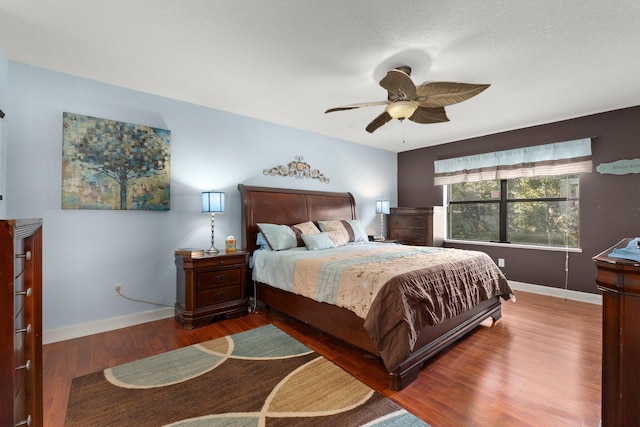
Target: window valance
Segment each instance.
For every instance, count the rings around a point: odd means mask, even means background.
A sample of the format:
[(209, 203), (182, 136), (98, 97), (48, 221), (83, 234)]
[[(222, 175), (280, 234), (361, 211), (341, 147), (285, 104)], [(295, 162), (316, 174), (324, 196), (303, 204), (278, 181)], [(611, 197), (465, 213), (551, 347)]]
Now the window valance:
[(554, 143), (460, 157), (435, 161), (434, 185), (442, 185), (455, 183), (537, 176), (564, 175), (585, 172), (592, 172), (591, 147), (591, 138)]

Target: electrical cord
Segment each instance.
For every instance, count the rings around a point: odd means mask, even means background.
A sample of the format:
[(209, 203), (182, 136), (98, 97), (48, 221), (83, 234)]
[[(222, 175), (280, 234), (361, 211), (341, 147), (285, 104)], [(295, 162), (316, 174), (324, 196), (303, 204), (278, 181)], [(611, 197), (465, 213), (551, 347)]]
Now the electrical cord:
[(569, 252), (567, 248), (565, 258), (565, 290), (568, 290), (569, 269)]
[(169, 305), (143, 300), (131, 298), (123, 294), (122, 293), (120, 289), (116, 290), (117, 295), (127, 300), (134, 302), (143, 303), (151, 305), (166, 307), (171, 307), (173, 306)]
[[(116, 294), (124, 299), (134, 302), (142, 303), (152, 305), (166, 307), (173, 307), (173, 306), (165, 304), (148, 301), (129, 297), (123, 294), (120, 289), (116, 289)], [(253, 284), (254, 295), (253, 298), (250, 298), (251, 302), (248, 309), (249, 313), (259, 313), (257, 305), (257, 301), (255, 297), (256, 293), (256, 283), (254, 279)]]
[(257, 308), (256, 289), (256, 282), (257, 281), (253, 280), (253, 295), (250, 299), (250, 303), (248, 309), (249, 313), (259, 313), (258, 306)]

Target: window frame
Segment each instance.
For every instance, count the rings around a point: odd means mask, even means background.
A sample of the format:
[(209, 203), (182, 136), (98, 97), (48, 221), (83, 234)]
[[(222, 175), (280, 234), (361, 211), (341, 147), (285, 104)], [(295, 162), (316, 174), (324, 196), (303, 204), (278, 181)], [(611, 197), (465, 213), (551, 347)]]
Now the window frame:
[[(513, 243), (507, 240), (508, 217), (508, 203), (554, 202), (573, 202), (577, 201), (579, 207), (579, 187), (577, 196), (571, 196), (570, 193), (563, 197), (525, 198), (508, 198), (508, 181), (511, 180), (506, 178), (493, 181), (499, 181), (500, 193), (500, 198), (496, 199), (465, 201), (451, 201), (451, 187), (456, 184), (443, 185), (443, 199), (447, 208), (446, 211), (446, 241), (455, 243), (489, 245), (526, 248), (539, 249), (554, 251), (563, 250), (561, 251), (581, 252), (581, 240), (580, 225), (577, 230), (578, 237), (576, 246), (558, 245), (545, 245), (537, 243), (525, 243), (523, 242)], [(451, 237), (451, 205), (472, 205), (474, 204), (497, 204), (499, 217), (498, 222), (499, 230), (499, 236), (498, 240), (471, 240)], [(552, 177), (561, 179), (574, 176), (578, 179), (578, 186), (579, 184), (579, 174), (570, 174), (568, 175), (556, 175)]]

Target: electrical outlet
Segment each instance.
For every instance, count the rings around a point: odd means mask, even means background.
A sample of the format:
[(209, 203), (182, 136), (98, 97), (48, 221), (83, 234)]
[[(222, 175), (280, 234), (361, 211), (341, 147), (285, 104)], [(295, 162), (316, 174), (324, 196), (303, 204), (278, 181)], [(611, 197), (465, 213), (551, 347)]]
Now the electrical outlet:
[(505, 260), (502, 258), (498, 258), (498, 267), (505, 267)]
[(115, 284), (114, 285), (114, 289), (113, 296), (117, 296), (119, 295), (122, 288), (122, 284), (118, 283), (117, 283)]

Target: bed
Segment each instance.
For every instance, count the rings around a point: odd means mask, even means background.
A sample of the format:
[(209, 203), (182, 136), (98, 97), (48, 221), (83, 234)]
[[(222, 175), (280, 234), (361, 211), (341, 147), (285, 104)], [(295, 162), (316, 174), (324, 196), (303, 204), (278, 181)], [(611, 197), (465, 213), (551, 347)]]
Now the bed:
[[(281, 285), (277, 279), (271, 284), (259, 280), (255, 282), (255, 298), (265, 305), (310, 325), (334, 337), (382, 358), (388, 371), (390, 389), (400, 390), (413, 381), (426, 361), (486, 320), (497, 321), (501, 316), (501, 299), (508, 299), (512, 293), (503, 274), (485, 253), (452, 249), (417, 247), (378, 243), (353, 242), (335, 249), (314, 251), (302, 247), (279, 252), (291, 258), (310, 258), (311, 251), (325, 256), (335, 250), (342, 259), (353, 259), (352, 246), (360, 245), (363, 250), (372, 251), (380, 259), (386, 259), (380, 265), (385, 266), (402, 264), (399, 258), (409, 251), (413, 262), (432, 253), (449, 257), (455, 251), (469, 260), (464, 265), (473, 265), (473, 272), (465, 272), (448, 258), (444, 260), (446, 268), (421, 268), (401, 274), (378, 287), (369, 307), (364, 312), (317, 300), (310, 296), (277, 287)], [(275, 255), (262, 251), (258, 241), (259, 227), (269, 224), (289, 226), (311, 222), (316, 223), (332, 220), (357, 224), (355, 198), (349, 193), (313, 191), (239, 185), (242, 210), (242, 245), (252, 256), (252, 276), (256, 276), (265, 263), (261, 257)], [(441, 276), (460, 277), (466, 288), (473, 281), (472, 295), (463, 295), (452, 306), (438, 312), (436, 317), (423, 306), (424, 298), (412, 298), (413, 290), (407, 283), (432, 281)], [(412, 311), (412, 321), (398, 316), (409, 317), (402, 312)], [(456, 286), (451, 286), (453, 295), (459, 292)], [(362, 276), (363, 272), (351, 275)]]

